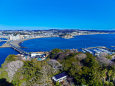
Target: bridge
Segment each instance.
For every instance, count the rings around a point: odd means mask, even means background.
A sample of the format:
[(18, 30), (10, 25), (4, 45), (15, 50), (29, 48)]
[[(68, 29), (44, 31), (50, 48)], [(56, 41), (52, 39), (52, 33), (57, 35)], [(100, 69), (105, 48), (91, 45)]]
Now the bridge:
[(9, 46), (21, 54), (27, 55), (31, 55), (29, 53), (17, 47), (12, 44), (9, 44)]

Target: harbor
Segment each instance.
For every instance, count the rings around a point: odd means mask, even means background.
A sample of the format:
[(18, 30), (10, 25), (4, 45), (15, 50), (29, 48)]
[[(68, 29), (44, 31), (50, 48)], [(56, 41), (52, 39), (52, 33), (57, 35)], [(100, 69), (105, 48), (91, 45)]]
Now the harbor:
[(103, 54), (107, 54), (110, 55), (115, 54), (115, 51), (104, 46), (96, 46), (98, 47), (94, 47), (82, 48), (82, 52), (86, 53), (87, 52), (94, 55), (95, 56), (99, 56)]

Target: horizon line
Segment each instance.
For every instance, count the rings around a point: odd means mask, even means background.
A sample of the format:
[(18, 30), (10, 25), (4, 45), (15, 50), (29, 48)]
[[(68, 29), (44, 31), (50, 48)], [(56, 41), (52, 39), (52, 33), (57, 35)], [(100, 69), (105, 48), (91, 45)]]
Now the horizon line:
[(113, 28), (109, 29), (111, 28), (107, 29), (108, 28), (104, 29), (98, 28), (99, 29), (93, 28), (76, 28), (78, 27), (74, 28), (60, 27), (48, 27), (34, 26), (12, 26), (0, 25), (0, 30), (49, 30), (53, 29), (58, 30), (115, 30), (115, 28)]

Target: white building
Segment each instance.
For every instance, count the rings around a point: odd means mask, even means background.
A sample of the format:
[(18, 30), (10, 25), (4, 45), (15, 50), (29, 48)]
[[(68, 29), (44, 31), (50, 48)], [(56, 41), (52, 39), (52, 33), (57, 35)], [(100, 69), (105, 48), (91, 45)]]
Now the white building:
[(43, 54), (37, 53), (31, 53), (31, 57), (33, 57), (38, 56)]
[(39, 60), (37, 61), (42, 61), (46, 59), (46, 54), (35, 53), (31, 53), (31, 58), (37, 58)]
[(19, 35), (13, 36), (15, 35), (10, 35), (9, 38), (11, 40), (16, 40), (23, 39), (23, 35)]

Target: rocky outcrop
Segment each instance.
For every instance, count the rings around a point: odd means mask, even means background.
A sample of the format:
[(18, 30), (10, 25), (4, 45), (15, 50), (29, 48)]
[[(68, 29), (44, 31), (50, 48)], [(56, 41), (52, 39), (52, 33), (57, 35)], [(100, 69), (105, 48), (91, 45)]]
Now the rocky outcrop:
[(24, 63), (22, 61), (18, 60), (17, 61), (13, 61), (7, 64), (7, 68), (6, 71), (8, 72), (8, 76), (10, 79), (11, 82), (12, 80), (14, 75), (18, 69), (22, 67)]

